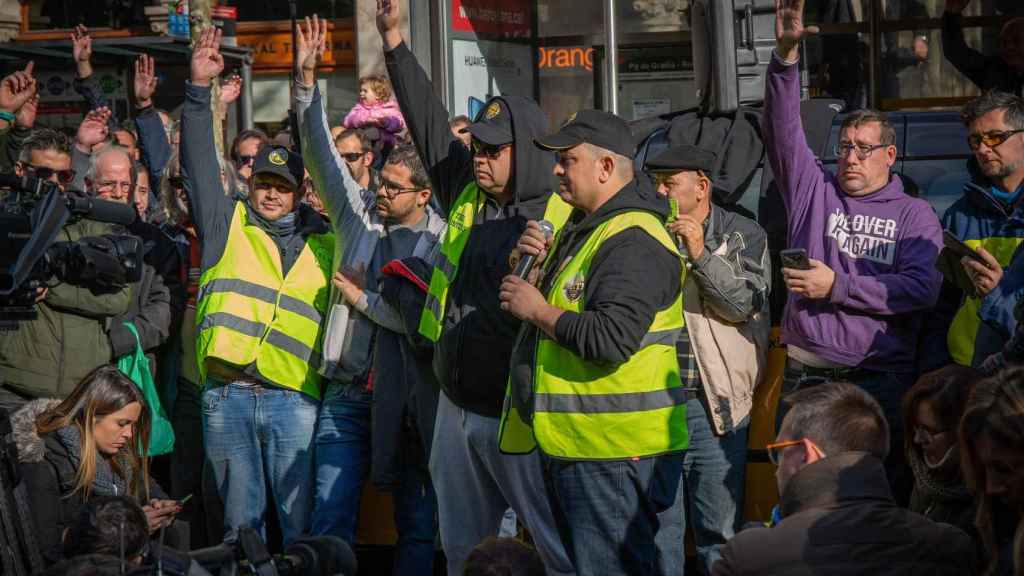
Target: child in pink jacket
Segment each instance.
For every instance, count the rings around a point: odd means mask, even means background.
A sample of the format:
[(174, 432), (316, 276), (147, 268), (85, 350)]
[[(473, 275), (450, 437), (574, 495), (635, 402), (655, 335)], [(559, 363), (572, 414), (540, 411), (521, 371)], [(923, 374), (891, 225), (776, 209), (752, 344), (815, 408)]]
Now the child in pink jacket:
[(369, 76), (360, 79), (360, 99), (344, 119), (344, 127), (349, 128), (360, 128), (375, 127), (379, 129), (382, 135), (382, 141), (385, 146), (393, 146), (399, 133), (405, 130), (405, 122), (397, 102), (393, 99), (390, 84), (384, 76)]

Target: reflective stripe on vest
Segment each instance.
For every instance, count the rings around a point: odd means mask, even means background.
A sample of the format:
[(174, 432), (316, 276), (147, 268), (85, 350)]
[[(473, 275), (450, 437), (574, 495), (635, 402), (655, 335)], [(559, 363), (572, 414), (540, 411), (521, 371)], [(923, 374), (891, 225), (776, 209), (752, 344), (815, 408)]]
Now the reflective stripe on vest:
[[(501, 451), (509, 453), (529, 452), (537, 445), (549, 456), (573, 459), (624, 459), (684, 450), (688, 444), (685, 405), (687, 401), (680, 378), (675, 343), (683, 327), (681, 291), (672, 305), (657, 313), (637, 352), (626, 362), (617, 366), (587, 361), (539, 332), (535, 353), (532, 404), (532, 415), (521, 414), (512, 400), (512, 390), (507, 396), (499, 437)], [(597, 227), (572, 259), (559, 270), (548, 294), (548, 302), (561, 309), (579, 313), (585, 310), (586, 283), (592, 260), (603, 242), (628, 228), (639, 227), (676, 254), (676, 246), (658, 218), (646, 212), (625, 212), (611, 218)]]
[[(429, 287), (419, 325), (419, 333), (434, 342), (439, 340), (443, 327), (443, 319), (449, 290), (456, 278), (461, 257), (469, 238), (480, 206), (485, 198), (474, 180), (465, 187), (450, 209), (442, 245), (432, 271)], [(551, 194), (543, 217), (554, 225), (556, 232), (562, 228), (572, 210), (557, 194)]]
[(242, 369), (254, 363), (260, 375), (278, 386), (299, 391), (316, 398), (320, 398), (320, 378), (318, 374), (322, 320), (327, 310), (334, 243), (333, 234), (309, 235), (300, 256), (283, 277), (279, 250), (273, 239), (258, 227), (247, 224), (247, 208), (239, 201), (232, 217), (227, 243), (220, 261), (202, 274), (197, 299), (197, 357), (200, 376), (206, 380), (206, 359), (216, 359)]
[[(947, 344), (952, 360), (958, 364), (966, 366), (972, 366), (975, 359), (975, 342), (978, 330), (981, 324), (981, 319), (979, 315), (981, 307), (981, 299), (967, 297), (964, 301), (954, 318), (947, 335)], [(1008, 267), (1017, 248), (1024, 240), (1020, 237), (991, 237), (980, 240), (970, 238), (964, 242), (972, 248), (984, 247), (997, 260), (1004, 270)], [(979, 362), (985, 358), (978, 358)]]

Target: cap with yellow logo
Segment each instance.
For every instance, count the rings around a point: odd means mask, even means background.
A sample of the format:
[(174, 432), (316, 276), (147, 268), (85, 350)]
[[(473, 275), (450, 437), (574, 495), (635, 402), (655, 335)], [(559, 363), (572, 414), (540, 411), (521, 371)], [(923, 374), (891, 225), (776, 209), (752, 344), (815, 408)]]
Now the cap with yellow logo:
[(297, 189), (304, 178), (304, 168), (301, 156), (281, 146), (267, 145), (260, 149), (253, 164), (252, 175), (264, 174), (268, 173), (278, 175), (290, 183)]
[(499, 146), (513, 142), (512, 119), (506, 104), (499, 98), (492, 98), (480, 113), (474, 123), (462, 129), (460, 133), (469, 133), (476, 139), (488, 145)]

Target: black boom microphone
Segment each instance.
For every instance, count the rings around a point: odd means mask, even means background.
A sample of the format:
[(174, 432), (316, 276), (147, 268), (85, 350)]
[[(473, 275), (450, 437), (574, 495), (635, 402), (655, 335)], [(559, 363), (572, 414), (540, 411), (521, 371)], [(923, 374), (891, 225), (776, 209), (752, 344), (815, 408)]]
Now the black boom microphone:
[[(525, 254), (520, 260), (513, 271), (513, 275), (525, 280), (528, 276), (536, 263), (536, 255), (530, 254)], [(554, 225), (550, 222), (546, 220), (541, 220), (539, 225), (546, 239), (552, 238), (554, 231)]]

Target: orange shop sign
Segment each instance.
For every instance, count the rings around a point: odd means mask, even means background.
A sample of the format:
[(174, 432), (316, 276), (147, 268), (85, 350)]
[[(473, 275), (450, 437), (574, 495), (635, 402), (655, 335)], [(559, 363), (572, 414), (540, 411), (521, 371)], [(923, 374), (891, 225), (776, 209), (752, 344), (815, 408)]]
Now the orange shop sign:
[(538, 68), (543, 69), (584, 69), (590, 72), (593, 68), (595, 51), (593, 47), (540, 47)]
[[(292, 34), (288, 23), (278, 23), (240, 23), (237, 35), (237, 45), (252, 49), (254, 59), (253, 66), (255, 71), (287, 71), (291, 70), (293, 55)], [(326, 52), (321, 67), (328, 69), (339, 67), (355, 67), (354, 35), (350, 19), (329, 23), (329, 33)]]

